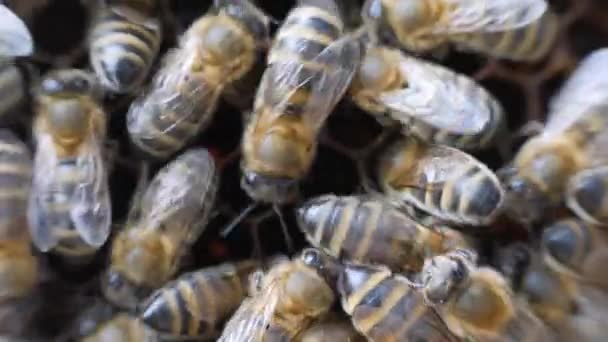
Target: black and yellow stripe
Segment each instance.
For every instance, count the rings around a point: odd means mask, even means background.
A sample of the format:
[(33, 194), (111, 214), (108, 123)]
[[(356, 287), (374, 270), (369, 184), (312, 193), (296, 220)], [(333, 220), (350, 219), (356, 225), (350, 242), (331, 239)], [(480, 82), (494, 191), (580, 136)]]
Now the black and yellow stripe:
[[(137, 13), (152, 23), (156, 21), (156, 25), (145, 25), (130, 18), (122, 12), (114, 11), (112, 7), (100, 9), (99, 17), (93, 27), (90, 37), (90, 58), (91, 64), (100, 82), (111, 91), (122, 93), (134, 91), (142, 85), (159, 51), (161, 39), (161, 33), (160, 20), (147, 13)], [(132, 12), (137, 10), (129, 8)]]
[(6, 129), (0, 129), (0, 241), (4, 238), (13, 238), (21, 236), (23, 227), (19, 222), (25, 218), (28, 198), (31, 186), (32, 172), (33, 165), (30, 152), (24, 143), (19, 140), (13, 133)]
[(341, 296), (342, 308), (351, 316), (353, 324), (358, 331), (369, 339), (375, 341), (452, 341), (457, 340), (451, 333), (434, 310), (425, 303), (421, 292), (410, 287), (408, 283), (394, 276), (386, 269), (347, 265), (338, 282), (338, 290)]
[(365, 263), (384, 264), (392, 269), (402, 271), (420, 271), (425, 259), (437, 254), (443, 253), (444, 237), (440, 234), (420, 225), (397, 209), (387, 203), (369, 196), (343, 196), (325, 195), (313, 199), (306, 202), (299, 207), (296, 214), (298, 224), (309, 242), (314, 246), (337, 258), (352, 260)]
[(452, 36), (451, 40), (464, 49), (471, 50), (488, 54), (494, 57), (508, 59), (516, 61), (523, 61), (534, 62), (544, 58), (555, 44), (559, 35), (559, 16), (549, 9), (543, 16), (536, 21), (528, 25), (518, 29), (492, 33), (476, 33)]
[(141, 316), (145, 323), (157, 331), (173, 336), (207, 336), (211, 338), (218, 332), (222, 324), (238, 307), (246, 295), (248, 276), (255, 268), (255, 262), (244, 261), (234, 264), (224, 264), (203, 269), (183, 275), (164, 287), (154, 292), (144, 306)]
[(0, 64), (0, 119), (4, 120), (5, 116), (12, 114), (19, 106), (24, 104), (27, 96), (26, 90), (27, 86), (26, 81), (20, 69), (12, 63), (7, 61), (2, 61)]

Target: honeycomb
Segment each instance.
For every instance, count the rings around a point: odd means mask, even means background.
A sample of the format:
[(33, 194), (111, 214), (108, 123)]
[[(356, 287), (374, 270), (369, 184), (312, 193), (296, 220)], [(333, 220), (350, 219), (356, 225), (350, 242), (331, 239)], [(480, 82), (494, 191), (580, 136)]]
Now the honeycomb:
[[(594, 49), (608, 45), (608, 2), (601, 0), (556, 0), (548, 2), (561, 17), (560, 39), (546, 60), (536, 64), (511, 63), (453, 51), (441, 62), (459, 72), (472, 76), (495, 95), (506, 109), (509, 129), (514, 132), (527, 122), (544, 120), (549, 99), (581, 58)], [(279, 218), (271, 208), (258, 208), (238, 225), (234, 232), (224, 239), (218, 233), (251, 203), (240, 187), (240, 159), (239, 142), (243, 127), (241, 109), (223, 102), (215, 115), (214, 122), (193, 145), (204, 146), (210, 149), (222, 171), (219, 198), (215, 215), (188, 257), (184, 270), (192, 269), (229, 260), (288, 252), (281, 231)], [(321, 143), (316, 160), (309, 175), (301, 184), (302, 199), (325, 193), (348, 194), (362, 191), (362, 185), (367, 178), (370, 161), (391, 132), (383, 129), (376, 121), (347, 101), (343, 101), (330, 117), (321, 135)], [(61, 338), (78, 309), (96, 300), (98, 295), (97, 278), (107, 259), (107, 246), (92, 265), (75, 269), (44, 256), (43, 281), (36, 297), (23, 303), (0, 306), (0, 334), (17, 333), (44, 339)], [(41, 74), (52, 68), (69, 66), (86, 67), (87, 55), (84, 46), (87, 24), (92, 14), (86, 0), (13, 0), (7, 2), (29, 23), (39, 47), (33, 64)], [(118, 226), (124, 221), (138, 176), (138, 164), (130, 147), (125, 128), (125, 113), (132, 98), (116, 97), (107, 100), (105, 105), (110, 114), (110, 139), (118, 144), (118, 152), (112, 170), (111, 177), (114, 223)], [(168, 0), (174, 16), (165, 33), (163, 49), (173, 46), (177, 32), (182, 32), (196, 18), (205, 12), (211, 1)], [(259, 4), (276, 19), (281, 20), (295, 1), (258, 0)], [(297, 250), (306, 244), (303, 237), (296, 228), (291, 206), (281, 208)], [(510, 240), (522, 231), (510, 222), (497, 224), (490, 236)], [(495, 170), (504, 164), (496, 150), (481, 151), (477, 156)], [(350, 7), (345, 11), (350, 22), (356, 23), (358, 19), (357, 1), (341, 0)], [(28, 127), (21, 127), (20, 131), (27, 138)]]

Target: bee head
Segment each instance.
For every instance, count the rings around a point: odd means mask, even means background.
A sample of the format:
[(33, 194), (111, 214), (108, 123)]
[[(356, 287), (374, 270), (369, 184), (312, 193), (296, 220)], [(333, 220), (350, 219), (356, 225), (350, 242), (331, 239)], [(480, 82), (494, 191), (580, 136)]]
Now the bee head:
[(514, 219), (519, 222), (530, 223), (538, 221), (541, 217), (548, 204), (548, 200), (543, 192), (536, 183), (513, 167), (508, 170), (502, 170), (499, 174), (503, 183), (506, 195), (504, 204), (506, 212)]
[(257, 202), (281, 204), (284, 204), (292, 202), (298, 197), (299, 191), (298, 181), (290, 178), (270, 177), (251, 171), (244, 170), (241, 180), (241, 186), (250, 197)]
[(84, 71), (77, 69), (64, 69), (51, 72), (44, 77), (41, 83), (39, 91), (41, 95), (61, 97), (75, 97), (92, 94), (95, 89), (95, 82), (92, 75)]
[(441, 304), (449, 300), (453, 295), (462, 285), (468, 277), (469, 271), (469, 264), (474, 257), (469, 258), (466, 251), (462, 250), (463, 254), (458, 251), (443, 255), (439, 255), (425, 261), (422, 271), (422, 283), (424, 284), (423, 291), (425, 299), (432, 304)]

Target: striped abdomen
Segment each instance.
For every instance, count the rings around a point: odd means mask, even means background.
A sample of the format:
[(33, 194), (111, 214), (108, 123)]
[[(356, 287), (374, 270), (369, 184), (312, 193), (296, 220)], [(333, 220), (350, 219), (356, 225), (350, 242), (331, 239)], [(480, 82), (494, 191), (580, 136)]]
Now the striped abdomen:
[[(322, 80), (318, 79), (319, 75), (324, 75), (318, 71), (323, 68), (330, 68), (334, 66), (319, 64), (319, 61), (313, 61), (323, 51), (341, 36), (343, 28), (343, 24), (337, 14), (319, 7), (301, 6), (291, 11), (276, 36), (275, 41), (269, 53), (268, 62), (270, 66), (276, 62), (292, 61), (300, 64), (301, 70), (298, 70), (299, 79), (290, 79), (288, 84), (292, 87), (283, 87), (283, 92), (275, 91), (270, 95), (273, 103), (268, 105), (288, 100), (286, 111), (290, 114), (301, 114), (302, 108), (308, 101), (310, 88), (317, 85)], [(285, 75), (271, 75), (272, 79), (277, 80), (285, 79)]]
[(153, 293), (146, 303), (143, 309), (142, 318), (145, 323), (157, 331), (174, 336), (201, 336), (212, 338), (220, 331), (221, 325), (238, 307), (246, 296), (248, 276), (255, 268), (255, 263), (246, 261), (235, 264), (224, 264), (219, 266), (207, 268), (186, 274)]
[(155, 18), (147, 18), (147, 24), (129, 18), (125, 11), (118, 12), (109, 7), (100, 11), (100, 15), (91, 33), (90, 40), (90, 62), (96, 74), (102, 85), (112, 91), (122, 93), (136, 91), (145, 80), (152, 65), (159, 51), (161, 39), (160, 21)]
[(535, 22), (523, 28), (501, 32), (473, 34), (457, 36), (451, 38), (458, 46), (464, 49), (471, 50), (488, 54), (494, 57), (508, 59), (518, 61), (524, 61), (535, 62), (545, 57), (557, 41), (559, 29), (559, 18), (553, 11), (549, 10)]
[(81, 264), (89, 262), (96, 252), (98, 248), (88, 244), (82, 239), (72, 223), (70, 212), (72, 209), (72, 195), (76, 187), (84, 176), (81, 172), (82, 171), (77, 165), (77, 160), (71, 158), (59, 160), (59, 165), (56, 170), (55, 181), (58, 191), (52, 194), (51, 199), (46, 203), (47, 207), (44, 209), (47, 216), (45, 220), (48, 225), (47, 230), (52, 234), (56, 234), (58, 238), (57, 245), (50, 251), (58, 255), (67, 262), (73, 264)]
[(470, 163), (464, 167), (458, 168), (449, 179), (441, 183), (427, 183), (427, 177), (423, 173), (414, 186), (395, 189), (409, 202), (441, 219), (461, 224), (482, 225), (492, 220), (500, 209), (504, 193), (497, 179), (491, 175), (490, 171), (475, 163)]
[(180, 150), (211, 122), (212, 114), (216, 108), (221, 88), (216, 89), (198, 74), (184, 75), (182, 81), (177, 84), (175, 89), (169, 89), (155, 84), (147, 95), (133, 103), (127, 115), (127, 126), (131, 140), (137, 147), (147, 154), (157, 158), (166, 158)]
[(0, 64), (0, 120), (4, 120), (7, 115), (13, 114), (14, 110), (24, 103), (26, 96), (26, 87), (25, 80), (22, 73), (18, 67), (10, 62), (6, 61), (2, 61)]
[(29, 196), (32, 179), (32, 170), (33, 164), (30, 153), (26, 145), (17, 138), (13, 133), (3, 128), (0, 132), (0, 240), (13, 239), (23, 235), (23, 227), (22, 223), (26, 216), (27, 201)]
[(376, 342), (389, 341), (424, 341), (433, 342), (458, 340), (449, 331), (436, 312), (425, 303), (421, 292), (412, 288), (405, 280), (394, 277), (387, 269), (361, 266), (346, 266), (338, 282), (338, 290), (341, 296), (342, 307), (351, 317), (355, 328), (369, 339)]
[(420, 271), (425, 259), (432, 256), (445, 252), (444, 236), (418, 224), (400, 211), (383, 201), (364, 196), (347, 196), (339, 197), (332, 195), (325, 195), (310, 200), (299, 207), (296, 214), (299, 227), (304, 233), (308, 241), (314, 246), (322, 249), (332, 256), (366, 263), (383, 264), (397, 271)]

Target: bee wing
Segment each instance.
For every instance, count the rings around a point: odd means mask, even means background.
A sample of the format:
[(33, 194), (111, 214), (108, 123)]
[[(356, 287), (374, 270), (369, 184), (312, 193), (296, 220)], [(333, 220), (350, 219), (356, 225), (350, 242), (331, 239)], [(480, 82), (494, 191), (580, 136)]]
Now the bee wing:
[(445, 17), (439, 20), (439, 22), (434, 26), (433, 33), (438, 34), (450, 34), (480, 32), (497, 32), (516, 29), (528, 25), (541, 17), (548, 10), (548, 5), (545, 0), (444, 0), (446, 11)]
[(128, 7), (116, 6), (110, 6), (109, 8), (112, 12), (134, 24), (141, 25), (152, 30), (156, 31), (160, 30), (160, 21), (157, 17), (145, 15), (139, 12)]
[[(208, 115), (214, 110), (223, 87), (219, 85), (211, 85), (202, 77), (190, 69), (192, 59), (197, 58), (191, 49), (181, 48), (170, 52), (165, 59), (163, 68), (159, 71), (154, 80), (149, 92), (135, 100), (129, 109), (127, 124), (129, 130), (132, 134), (136, 134), (145, 139), (156, 139), (180, 127), (181, 122), (191, 119), (195, 115), (202, 118)], [(156, 130), (151, 128), (157, 125), (153, 122), (160, 117), (161, 122), (171, 120), (171, 124), (164, 128)]]
[(402, 116), (393, 118), (406, 124), (413, 118), (423, 121), (432, 126), (452, 132), (463, 134), (476, 134), (482, 131), (493, 117), (493, 111), (496, 107), (500, 108), (497, 102), (483, 101), (482, 94), (485, 90), (475, 83), (444, 68), (418, 59), (401, 54), (400, 70), (402, 74), (407, 76), (408, 83), (407, 87), (395, 91), (385, 92), (379, 96), (381, 102), (386, 106)]
[(30, 56), (33, 52), (34, 46), (33, 39), (30, 32), (22, 20), (6, 6), (0, 4), (0, 57)]
[[(347, 36), (336, 41), (326, 48), (310, 62), (304, 63), (299, 60), (288, 59), (272, 61), (263, 79), (261, 91), (267, 99), (266, 103), (270, 103), (272, 107), (272, 115), (271, 120), (287, 113), (290, 98), (299, 91), (303, 90), (307, 92), (308, 97), (304, 106), (303, 120), (312, 131), (317, 132), (347, 89), (360, 61), (360, 47), (358, 43), (353, 37)], [(273, 94), (281, 94), (281, 99), (273, 98)]]
[(52, 207), (55, 205), (57, 196), (61, 196), (55, 188), (54, 180), (59, 162), (50, 136), (45, 134), (39, 134), (37, 137), (37, 151), (34, 158), (34, 170), (32, 182), (32, 187), (28, 204), (28, 221), (32, 240), (38, 249), (44, 252), (48, 251), (56, 245), (59, 239), (57, 230), (67, 227), (69, 227), (70, 222), (64, 218), (64, 215), (59, 215), (52, 213)]
[(227, 323), (218, 342), (260, 342), (264, 341), (264, 334), (270, 325), (280, 298), (278, 284), (275, 282), (253, 297), (245, 299)]
[(77, 158), (77, 164), (84, 176), (82, 180), (76, 186), (72, 195), (72, 206), (70, 212), (70, 216), (76, 230), (84, 241), (92, 246), (99, 246), (103, 245), (109, 236), (111, 224), (111, 209), (108, 180), (107, 170), (102, 152), (102, 140), (95, 134), (90, 134), (88, 139), (85, 143), (83, 151)]
[(578, 67), (558, 92), (551, 100), (549, 107), (549, 115), (546, 126), (543, 132), (546, 134), (555, 134), (563, 131), (571, 126), (575, 122), (585, 115), (592, 113), (593, 108), (608, 103), (608, 48), (603, 48), (595, 51), (582, 60)]

